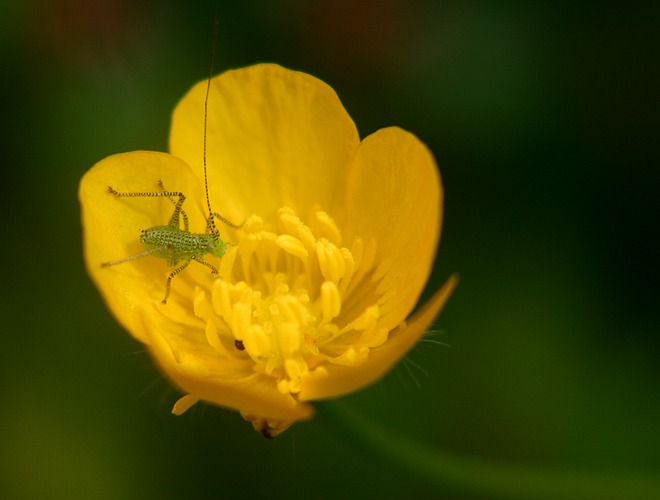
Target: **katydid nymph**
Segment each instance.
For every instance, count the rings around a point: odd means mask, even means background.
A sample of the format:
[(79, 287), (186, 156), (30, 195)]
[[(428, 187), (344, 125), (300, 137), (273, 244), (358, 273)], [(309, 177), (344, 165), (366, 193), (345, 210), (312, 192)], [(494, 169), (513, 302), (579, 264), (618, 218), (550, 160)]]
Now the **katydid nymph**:
[[(120, 259), (102, 263), (102, 267), (113, 266), (148, 256), (166, 259), (169, 266), (178, 266), (167, 275), (165, 295), (161, 302), (166, 303), (170, 294), (171, 281), (193, 261), (200, 263), (210, 269), (212, 274), (218, 274), (217, 268), (203, 258), (207, 254), (220, 258), (226, 252), (227, 243), (223, 242), (215, 223), (216, 218), (233, 229), (240, 229), (244, 224), (237, 225), (212, 210), (209, 197), (206, 154), (208, 104), (215, 53), (215, 38), (217, 34), (217, 20), (204, 104), (203, 143), (203, 166), (206, 202), (208, 214), (205, 233), (194, 233), (190, 231), (188, 218), (183, 206), (186, 197), (182, 192), (166, 190), (162, 182), (158, 181), (159, 191), (120, 192), (108, 185), (108, 192), (117, 197), (167, 197), (174, 205), (174, 211), (167, 225), (160, 225), (142, 230), (140, 240), (145, 250), (141, 253)], [(180, 227), (183, 219), (183, 228)]]

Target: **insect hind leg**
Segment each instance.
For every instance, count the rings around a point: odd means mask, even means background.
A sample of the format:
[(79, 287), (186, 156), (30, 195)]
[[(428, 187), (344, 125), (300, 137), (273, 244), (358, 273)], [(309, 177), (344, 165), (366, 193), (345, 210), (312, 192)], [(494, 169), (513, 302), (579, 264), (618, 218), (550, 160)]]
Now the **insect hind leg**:
[[(185, 211), (180, 207), (180, 213), (184, 223), (184, 230), (189, 232), (189, 222), (188, 217)], [(158, 183), (160, 190), (164, 193), (168, 193), (165, 188), (162, 180), (159, 180)], [(176, 211), (176, 207), (178, 202), (174, 200), (174, 198), (170, 195), (166, 196), (170, 202), (175, 205), (175, 213)], [(170, 220), (170, 225), (172, 225), (172, 217)], [(178, 219), (176, 222), (176, 227), (178, 227)], [(182, 193), (178, 193), (178, 195), (183, 196)], [(181, 204), (182, 206), (182, 201)]]
[[(108, 192), (117, 197), (167, 197), (171, 202), (175, 204), (175, 209), (169, 221), (169, 225), (178, 228), (180, 217), (183, 217), (185, 230), (188, 231), (188, 218), (182, 208), (184, 202), (186, 197), (182, 192), (170, 191), (165, 191), (162, 181), (158, 182), (161, 191), (149, 191), (127, 192), (120, 192), (108, 185)], [(178, 197), (178, 201), (174, 201), (173, 197)]]
[(135, 255), (134, 255), (120, 259), (105, 262), (101, 263), (101, 267), (107, 267), (132, 261), (155, 253), (163, 250), (168, 247), (166, 245), (161, 247), (153, 248)]

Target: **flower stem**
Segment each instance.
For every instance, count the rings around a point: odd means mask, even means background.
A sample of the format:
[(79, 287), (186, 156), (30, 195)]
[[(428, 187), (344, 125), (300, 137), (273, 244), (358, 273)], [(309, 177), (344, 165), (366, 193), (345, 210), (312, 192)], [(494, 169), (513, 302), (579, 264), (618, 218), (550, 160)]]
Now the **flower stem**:
[(521, 464), (508, 464), (463, 457), (415, 442), (383, 426), (352, 409), (341, 400), (318, 404), (319, 413), (318, 418), (354, 443), (361, 442), (376, 450), (396, 465), (406, 468), (415, 475), (440, 489), (506, 498), (549, 499), (587, 498), (592, 499), (641, 499), (660, 498), (660, 477), (611, 473), (540, 468)]

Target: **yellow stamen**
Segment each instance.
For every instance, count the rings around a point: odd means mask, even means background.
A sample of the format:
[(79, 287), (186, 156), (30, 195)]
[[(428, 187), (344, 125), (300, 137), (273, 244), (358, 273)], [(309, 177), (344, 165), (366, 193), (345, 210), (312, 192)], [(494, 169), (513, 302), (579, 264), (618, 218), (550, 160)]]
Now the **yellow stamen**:
[[(258, 217), (252, 216), (245, 225), (244, 233), (230, 257), (230, 267), (223, 258), (220, 278), (216, 279), (208, 294), (199, 289), (195, 297), (195, 314), (206, 322), (206, 341), (221, 356), (232, 356), (252, 362), (254, 371), (272, 377), (279, 392), (295, 394), (301, 390), (301, 379), (307, 372), (325, 372), (324, 364), (356, 365), (366, 361), (370, 348), (380, 345), (387, 339), (388, 331), (378, 327), (380, 309), (374, 283), (363, 279), (373, 271), (376, 249), (374, 241), (364, 245), (360, 239), (351, 242), (351, 249), (341, 246), (342, 236), (334, 221), (326, 212), (317, 210), (312, 221), (314, 232), (306, 226), (290, 207), (278, 210), (277, 228), (269, 227)], [(366, 287), (371, 290), (356, 308), (345, 312), (342, 306), (349, 292)], [(235, 348), (235, 341), (239, 341), (244, 350)]]

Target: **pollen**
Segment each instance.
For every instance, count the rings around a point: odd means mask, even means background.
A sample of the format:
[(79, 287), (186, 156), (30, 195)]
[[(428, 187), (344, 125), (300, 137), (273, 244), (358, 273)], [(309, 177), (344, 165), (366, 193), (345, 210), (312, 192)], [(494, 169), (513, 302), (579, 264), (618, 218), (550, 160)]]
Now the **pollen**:
[(380, 314), (373, 276), (375, 244), (358, 238), (350, 242), (350, 248), (342, 246), (342, 236), (335, 223), (326, 212), (316, 211), (309, 224), (305, 224), (291, 208), (280, 208), (275, 223), (270, 226), (257, 216), (249, 217), (236, 247), (223, 258), (219, 278), (213, 279), (209, 292), (199, 289), (195, 298), (195, 314), (206, 322), (206, 340), (219, 356), (231, 356), (249, 363), (254, 372), (271, 377), (279, 392), (295, 395), (301, 390), (301, 380), (307, 373), (324, 374), (326, 364), (358, 365), (367, 360), (370, 348), (381, 345), (387, 340), (388, 330), (378, 327)]

